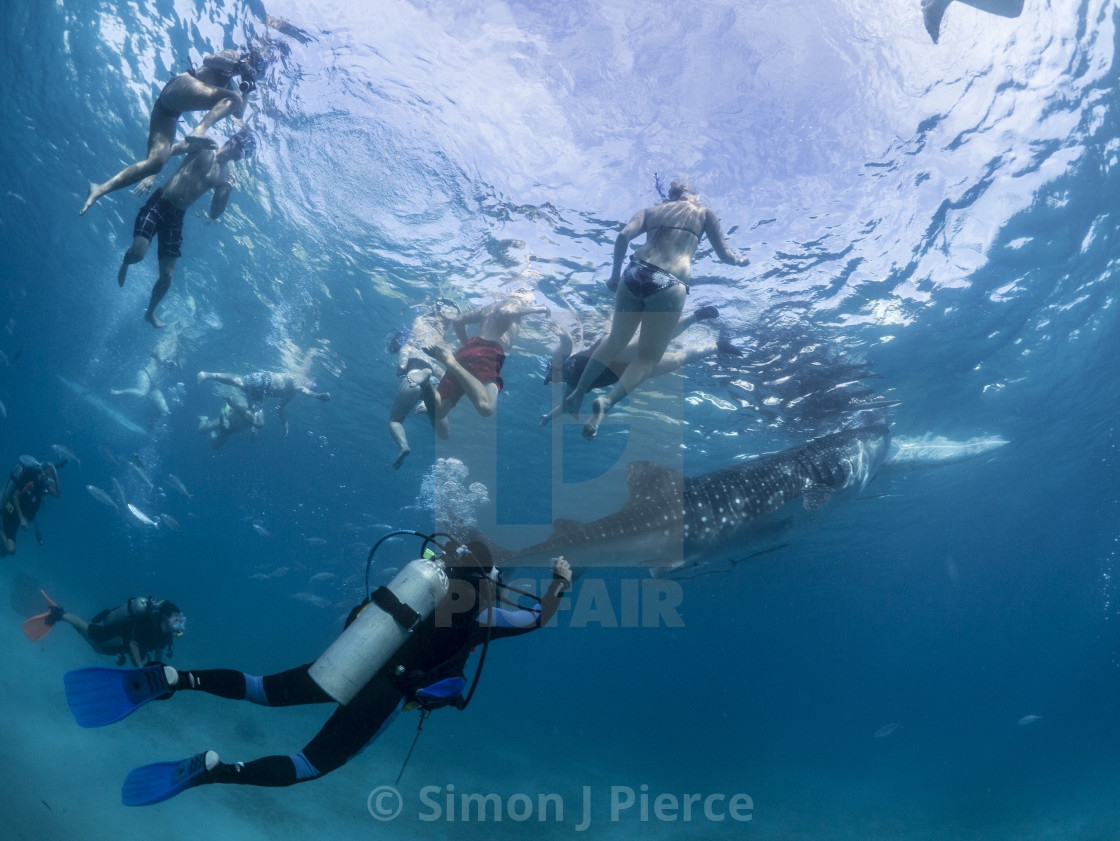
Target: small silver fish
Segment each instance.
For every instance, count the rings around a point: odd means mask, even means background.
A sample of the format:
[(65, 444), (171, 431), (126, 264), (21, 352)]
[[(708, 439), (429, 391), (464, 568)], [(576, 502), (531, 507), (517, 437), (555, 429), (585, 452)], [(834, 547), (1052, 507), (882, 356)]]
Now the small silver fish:
[(270, 575), (262, 573), (256, 573), (250, 576), (250, 580), (262, 581), (266, 581), (271, 579)]
[(50, 447), (57, 453), (60, 458), (64, 458), (76, 462), (79, 467), (81, 467), (81, 459), (76, 456), (72, 451), (63, 445), (54, 444)]
[(892, 722), (879, 727), (873, 734), (873, 738), (882, 738), (890, 736), (903, 726), (899, 722)]
[(102, 457), (113, 466), (119, 465), (119, 460), (110, 448), (103, 444), (98, 446), (98, 450)]
[(262, 537), (266, 538), (270, 538), (272, 536), (270, 531), (261, 523), (253, 523), (252, 526), (255, 531)]
[(174, 474), (168, 474), (168, 477), (173, 487), (182, 494), (190, 501), (194, 497), (187, 489), (181, 480)]
[(162, 522), (175, 532), (182, 532), (182, 526), (169, 514), (164, 513), (159, 516)]
[(312, 583), (326, 582), (334, 580), (337, 576), (333, 573), (329, 572), (321, 572), (315, 574), (310, 577), (309, 582)]
[(134, 462), (130, 462), (129, 466), (136, 474), (149, 488), (154, 487), (153, 483), (144, 470)]
[(326, 545), (327, 541), (325, 539), (317, 537), (308, 537), (304, 539), (308, 545), (319, 546)]
[(272, 571), (269, 575), (270, 578), (279, 578), (287, 575), (289, 571), (289, 567), (283, 566)]
[(134, 517), (139, 520), (143, 524), (158, 528), (158, 523), (154, 521), (141, 511), (133, 504), (129, 503), (127, 507)]
[(1026, 726), (1037, 723), (1037, 722), (1042, 720), (1042, 716), (1033, 714), (1029, 714), (1020, 718), (1017, 722), (1019, 726)]
[(91, 484), (86, 486), (86, 488), (90, 495), (96, 500), (119, 511), (120, 506), (114, 501), (110, 495), (103, 490)]
[(322, 608), (328, 607), (331, 603), (328, 599), (317, 595), (302, 592), (293, 594), (291, 598), (311, 605), (315, 607)]
[(6, 419), (7, 415), (7, 411), (5, 406), (1, 400), (0, 403), (0, 416)]

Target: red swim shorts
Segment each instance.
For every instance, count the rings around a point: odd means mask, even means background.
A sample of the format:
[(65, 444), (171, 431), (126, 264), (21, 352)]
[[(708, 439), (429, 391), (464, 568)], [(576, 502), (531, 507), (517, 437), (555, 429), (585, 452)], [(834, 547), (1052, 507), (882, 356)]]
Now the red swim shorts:
[[(490, 382), (496, 382), (499, 392), (505, 387), (500, 374), (506, 355), (500, 344), (475, 337), (470, 339), (454, 353), (454, 357), (462, 366), (484, 385)], [(445, 373), (437, 388), (442, 403), (454, 406), (465, 393), (454, 375)]]

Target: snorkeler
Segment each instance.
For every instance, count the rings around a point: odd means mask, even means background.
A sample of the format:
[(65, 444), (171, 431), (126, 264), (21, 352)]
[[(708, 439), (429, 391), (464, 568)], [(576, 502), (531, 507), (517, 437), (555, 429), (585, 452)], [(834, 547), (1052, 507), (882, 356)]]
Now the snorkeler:
[(123, 287), (129, 266), (140, 261), (145, 257), (153, 237), (158, 236), (159, 274), (144, 318), (157, 328), (165, 326), (155, 315), (155, 309), (169, 289), (175, 265), (181, 254), (182, 234), (185, 211), (208, 190), (214, 190), (209, 216), (216, 220), (226, 209), (232, 190), (233, 179), (227, 166), (229, 162), (239, 160), (253, 153), (256, 143), (253, 133), (244, 126), (218, 150), (197, 146), (191, 147), (185, 141), (175, 145), (172, 155), (186, 151), (187, 157), (165, 186), (155, 191), (137, 214), (134, 224), (134, 241), (124, 256), (118, 274), (118, 284)]
[(116, 396), (131, 396), (148, 399), (161, 414), (167, 415), (171, 411), (159, 383), (168, 369), (177, 370), (180, 366), (179, 357), (180, 345), (178, 332), (173, 326), (169, 331), (162, 333), (160, 338), (144, 366), (136, 372), (136, 384), (133, 388), (119, 389), (110, 389), (110, 394)]
[(288, 436), (289, 426), (284, 410), (288, 402), (298, 393), (326, 402), (330, 400), (330, 392), (319, 392), (317, 383), (282, 372), (272, 372), (260, 370), (243, 377), (226, 373), (198, 372), (197, 383), (213, 380), (239, 389), (247, 402), (227, 401), (227, 407), (219, 418), (202, 420), (200, 432), (228, 430), (229, 424), (225, 422), (235, 415), (240, 415), (249, 422), (247, 428), (260, 429), (264, 423), (263, 401), (269, 397), (280, 398), (277, 412), (284, 427), (284, 435)]
[[(454, 316), (449, 321), (462, 345), (455, 353), (440, 343), (422, 348), (428, 355), (444, 365), (446, 372), (435, 389), (426, 378), (419, 383), (428, 414), (438, 436), (447, 439), (450, 431), (447, 414), (465, 394), (482, 417), (488, 417), (496, 411), (498, 395), (504, 386), (500, 373), (507, 354), (517, 339), (523, 317), (532, 314), (549, 314), (549, 307), (533, 305), (534, 295), (532, 290), (519, 290), (492, 304)], [(476, 336), (468, 338), (465, 327), (470, 324), (479, 324)]]
[[(560, 340), (555, 350), (544, 379), (544, 383), (563, 383), (568, 392), (576, 388), (586, 365), (604, 339), (600, 336), (588, 347), (574, 353), (574, 343), (569, 333), (553, 321), (548, 327)], [(740, 351), (722, 336), (714, 343), (664, 354), (648, 378), (672, 373), (684, 365), (718, 353), (740, 355)], [(590, 386), (590, 390), (612, 387), (637, 355), (638, 339), (632, 339), (617, 358), (610, 363)], [(673, 332), (674, 339), (690, 327), (704, 320), (718, 318), (719, 312), (715, 306), (706, 305), (680, 318)], [(544, 426), (564, 412), (562, 404), (540, 417), (540, 425)]]
[[(57, 469), (67, 464), (65, 459), (57, 465), (49, 462), (43, 463), (26, 454), (11, 472), (0, 496), (0, 558), (16, 552), (15, 538), (19, 529), (28, 530), (30, 522), (34, 521), (41, 505), (47, 495), (61, 497), (61, 489)], [(37, 542), (42, 543), (42, 538), (36, 525)]]
[[(939, 40), (941, 23), (945, 12), (952, 0), (922, 0), (921, 7), (925, 27), (935, 45)], [(1023, 0), (959, 0), (964, 3), (980, 10), (1001, 16), (1011, 18), (1017, 17), (1021, 14), (1023, 6)]]
[(140, 670), (83, 669), (66, 674), (67, 701), (80, 726), (101, 726), (123, 718), (148, 701), (185, 691), (202, 691), (219, 697), (275, 707), (321, 703), (338, 705), (318, 733), (297, 754), (268, 756), (248, 762), (223, 763), (215, 751), (207, 750), (181, 761), (144, 766), (129, 773), (122, 790), (122, 803), (133, 807), (163, 801), (190, 787), (214, 783), (274, 787), (288, 786), (317, 778), (338, 769), (377, 738), (403, 709), (423, 707), (423, 714), (446, 705), (464, 709), (471, 697), (463, 671), (472, 650), (494, 639), (523, 634), (543, 626), (553, 616), (571, 580), (570, 566), (561, 558), (554, 560), (552, 580), (538, 603), (513, 610), (502, 609), (488, 549), (480, 543), (461, 548), (449, 542), (441, 556), (415, 560), (352, 611), (345, 630), (315, 663), (262, 677), (228, 669), (180, 670), (156, 665)]
[(152, 107), (146, 159), (126, 168), (102, 184), (90, 183), (86, 200), (80, 211), (81, 216), (101, 197), (108, 193), (136, 183), (161, 171), (171, 156), (178, 122), (183, 113), (208, 109), (201, 121), (185, 138), (192, 148), (216, 148), (215, 142), (204, 134), (212, 125), (229, 114), (240, 119), (246, 108), (242, 93), (232, 87), (232, 77), (241, 76), (241, 90), (247, 95), (255, 86), (255, 80), (261, 66), (261, 58), (254, 52), (224, 51), (204, 57), (202, 66), (176, 76), (165, 85)]
[(32, 640), (42, 639), (56, 623), (63, 622), (72, 626), (97, 653), (116, 657), (118, 666), (129, 660), (138, 668), (159, 657), (171, 658), (173, 640), (184, 636), (186, 620), (180, 609), (172, 602), (151, 597), (134, 597), (116, 608), (103, 610), (90, 621), (57, 605), (47, 597), (50, 607), (48, 611), (26, 621), (23, 626), (25, 634)]
[(396, 373), (400, 381), (389, 412), (389, 431), (399, 450), (393, 465), (393, 469), (399, 469), (411, 451), (403, 423), (423, 398), (421, 384), (433, 376), (442, 377), (446, 369), (425, 352), (423, 348), (442, 344), (449, 321), (442, 309), (447, 305), (456, 306), (446, 299), (441, 298), (430, 307), (421, 308), (408, 329), (399, 332), (390, 346), (390, 352), (397, 351)]
[[(693, 257), (702, 238), (706, 235), (720, 261), (744, 267), (750, 260), (732, 252), (725, 243), (717, 213), (704, 205), (693, 188), (683, 181), (673, 181), (664, 202), (640, 211), (624, 226), (616, 239), (612, 271), (606, 287), (616, 293), (615, 310), (609, 334), (589, 360), (577, 385), (561, 403), (562, 410), (578, 418), (584, 396), (638, 333), (637, 353), (610, 392), (594, 401), (591, 419), (584, 425), (583, 436), (589, 440), (595, 437), (603, 417), (618, 401), (635, 390), (656, 368), (672, 338), (686, 299)], [(630, 241), (644, 232), (647, 240), (633, 253), (624, 273), (622, 267)]]

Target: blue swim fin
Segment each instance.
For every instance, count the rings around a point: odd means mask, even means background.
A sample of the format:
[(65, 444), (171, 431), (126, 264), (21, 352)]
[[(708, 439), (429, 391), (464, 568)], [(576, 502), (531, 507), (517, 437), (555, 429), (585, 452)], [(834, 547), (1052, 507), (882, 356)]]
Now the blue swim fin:
[(150, 805), (169, 799), (186, 789), (207, 782), (206, 773), (218, 765), (219, 757), (215, 751), (205, 751), (185, 760), (151, 764), (137, 768), (129, 773), (122, 787), (121, 801), (124, 806), (135, 806)]
[(78, 724), (83, 727), (94, 727), (107, 725), (124, 718), (150, 700), (169, 697), (172, 691), (168, 683), (163, 666), (158, 664), (141, 668), (121, 669), (97, 667), (75, 670), (65, 674), (64, 679), (67, 702)]

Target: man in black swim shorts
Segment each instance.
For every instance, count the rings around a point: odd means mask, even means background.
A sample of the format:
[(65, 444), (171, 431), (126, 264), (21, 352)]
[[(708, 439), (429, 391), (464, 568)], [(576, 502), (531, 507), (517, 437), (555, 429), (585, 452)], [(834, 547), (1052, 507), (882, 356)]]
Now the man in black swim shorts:
[(134, 241), (124, 256), (118, 275), (118, 284), (123, 287), (129, 266), (145, 258), (152, 239), (158, 236), (159, 276), (152, 292), (145, 318), (156, 328), (165, 326), (155, 315), (155, 309), (169, 289), (175, 264), (181, 255), (182, 233), (185, 210), (211, 188), (214, 192), (209, 216), (216, 220), (224, 211), (231, 195), (233, 180), (228, 167), (229, 162), (239, 160), (255, 150), (255, 137), (246, 127), (234, 135), (217, 151), (182, 141), (174, 146), (173, 154), (186, 153), (186, 158), (165, 186), (155, 191), (137, 215), (134, 225)]

